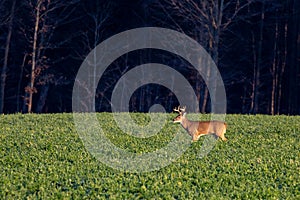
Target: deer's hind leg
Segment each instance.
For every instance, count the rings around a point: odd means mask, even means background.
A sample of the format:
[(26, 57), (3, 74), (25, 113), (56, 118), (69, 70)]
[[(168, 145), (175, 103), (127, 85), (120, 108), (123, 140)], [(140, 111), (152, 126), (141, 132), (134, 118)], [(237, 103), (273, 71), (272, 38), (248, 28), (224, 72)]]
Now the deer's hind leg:
[(227, 138), (225, 137), (226, 129), (223, 129), (219, 137), (224, 141), (227, 141)]
[(221, 138), (223, 142), (224, 141), (227, 141), (227, 138), (225, 137), (226, 129), (221, 129), (220, 131), (220, 129), (216, 131), (216, 136)]
[(223, 133), (220, 137), (223, 141), (227, 141), (227, 139), (224, 135)]

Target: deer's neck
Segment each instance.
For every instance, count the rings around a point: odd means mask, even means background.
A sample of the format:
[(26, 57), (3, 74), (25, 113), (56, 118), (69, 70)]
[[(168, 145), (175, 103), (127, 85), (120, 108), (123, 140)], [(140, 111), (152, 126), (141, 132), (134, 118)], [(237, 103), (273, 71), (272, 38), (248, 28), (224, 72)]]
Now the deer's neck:
[(186, 118), (184, 118), (181, 122), (182, 127), (189, 132), (192, 131), (190, 129), (191, 125), (191, 121), (190, 121)]

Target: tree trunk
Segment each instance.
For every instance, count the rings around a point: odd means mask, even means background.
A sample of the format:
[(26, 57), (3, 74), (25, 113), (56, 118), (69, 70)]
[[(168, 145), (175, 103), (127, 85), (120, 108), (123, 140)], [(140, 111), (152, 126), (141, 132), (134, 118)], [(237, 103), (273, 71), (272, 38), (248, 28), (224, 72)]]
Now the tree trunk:
[(22, 64), (20, 68), (19, 81), (18, 80), (17, 95), (17, 109), (16, 107), (17, 112), (21, 112), (22, 111), (21, 109), (20, 100), (21, 94), (20, 96), (22, 82), (24, 69), (25, 64), (28, 54), (25, 54), (23, 58), (23, 60)]
[(8, 62), (10, 47), (11, 39), (13, 28), (13, 23), (14, 19), (15, 9), (16, 0), (13, 0), (10, 14), (9, 18), (8, 29), (8, 34), (6, 40), (5, 53), (4, 58), (4, 62), (3, 67), (1, 73), (1, 77), (0, 100), (0, 113), (3, 113), (4, 108), (5, 96), (5, 92), (6, 80), (7, 74)]
[(35, 80), (36, 59), (37, 49), (37, 42), (39, 29), (40, 17), (40, 12), (42, 0), (39, 0), (37, 4), (36, 11), (35, 25), (34, 32), (33, 46), (32, 57), (31, 73), (30, 80), (29, 88), (27, 92), (29, 93), (28, 102), (28, 113), (31, 113), (32, 111), (32, 104), (33, 94), (35, 90), (34, 88)]
[(262, 2), (261, 14), (260, 31), (259, 35), (260, 34), (258, 50), (257, 62), (256, 79), (255, 81), (256, 87), (254, 94), (254, 103), (255, 101), (254, 109), (254, 113), (257, 113), (259, 110), (259, 106), (258, 108), (259, 103), (259, 99), (260, 75), (260, 71), (262, 67), (262, 50), (264, 37), (263, 36), (264, 28), (265, 10), (265, 2)]
[[(202, 113), (206, 113), (206, 108), (208, 103), (209, 97), (209, 92), (207, 87), (204, 87), (203, 103), (202, 105), (201, 112)], [(209, 67), (206, 75), (209, 79), (210, 75), (210, 69)]]
[(250, 113), (253, 113), (254, 111), (254, 107), (255, 103), (254, 100), (254, 95), (256, 88), (256, 84), (255, 80), (256, 80), (257, 60), (255, 44), (255, 35), (253, 31), (251, 32), (252, 38), (252, 46), (253, 62), (253, 72), (252, 85), (251, 102), (250, 109)]
[(36, 111), (38, 113), (42, 113), (43, 109), (45, 105), (48, 94), (49, 88), (49, 84), (44, 84), (46, 85), (43, 85), (41, 89), (40, 94), (39, 100), (37, 104)]
[(282, 82), (286, 66), (287, 56), (287, 43), (288, 37), (287, 39), (288, 33), (288, 23), (286, 20), (284, 28), (284, 52), (283, 59), (281, 65), (281, 71), (279, 77), (278, 89), (277, 104), (277, 114), (279, 114), (281, 109), (281, 105), (282, 89)]
[[(256, 51), (255, 44), (255, 37), (253, 33), (253, 47), (254, 61), (256, 60), (256, 62), (254, 62), (253, 80), (253, 90), (252, 94), (251, 111), (252, 114), (256, 114), (259, 110), (259, 103), (260, 77), (260, 73), (262, 66), (262, 54), (263, 38), (264, 40), (263, 34), (264, 28), (265, 8), (265, 2), (262, 2), (260, 25), (259, 35), (259, 39), (257, 52)], [(256, 52), (257, 54), (257, 56), (256, 57)]]
[(271, 72), (272, 76), (272, 84), (271, 101), (271, 115), (274, 115), (276, 111), (275, 109), (276, 109), (277, 92), (278, 84), (278, 56), (277, 45), (279, 33), (277, 32), (279, 31), (278, 26), (278, 21), (276, 21), (275, 30), (275, 36), (274, 41), (273, 54), (274, 54), (272, 66)]
[(245, 83), (244, 82), (243, 90), (242, 105), (242, 114), (248, 113), (247, 112), (247, 102), (246, 104), (247, 96), (247, 87)]

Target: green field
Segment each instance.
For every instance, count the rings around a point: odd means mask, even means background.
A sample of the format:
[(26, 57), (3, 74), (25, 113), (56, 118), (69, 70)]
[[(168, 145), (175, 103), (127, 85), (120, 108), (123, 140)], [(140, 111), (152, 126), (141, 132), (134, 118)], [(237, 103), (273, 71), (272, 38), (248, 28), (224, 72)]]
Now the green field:
[[(192, 144), (184, 154), (174, 163), (158, 171), (143, 173), (137, 173), (121, 172), (103, 164), (97, 160), (86, 150), (75, 129), (72, 114), (53, 114), (37, 115), (33, 114), (25, 115), (0, 115), (0, 199), (142, 199), (286, 199), (300, 199), (300, 142), (299, 138), (300, 128), (300, 117), (291, 116), (241, 115), (226, 115), (226, 122), (228, 123), (227, 142), (218, 141), (213, 150), (205, 157), (200, 159), (197, 153), (201, 148), (203, 137), (197, 142)], [(150, 152), (163, 147), (169, 142), (180, 127), (178, 124), (167, 123), (160, 133), (147, 139), (134, 138), (122, 133), (114, 123), (112, 115), (108, 113), (101, 113), (97, 115), (107, 133), (107, 137), (117, 146), (126, 150), (139, 153)], [(138, 123), (145, 123), (148, 119), (146, 115), (137, 113), (132, 115)], [(170, 114), (169, 120), (176, 114)], [(187, 115), (192, 118), (197, 116)]]

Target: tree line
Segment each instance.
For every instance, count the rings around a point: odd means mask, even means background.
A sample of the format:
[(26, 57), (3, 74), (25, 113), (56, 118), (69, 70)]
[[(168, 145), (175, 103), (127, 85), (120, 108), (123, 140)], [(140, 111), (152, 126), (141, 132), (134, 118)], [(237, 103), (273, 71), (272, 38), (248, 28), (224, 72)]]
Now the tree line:
[[(116, 34), (129, 29), (148, 26), (169, 28), (184, 33), (198, 42), (204, 47), (217, 65), (223, 78), (227, 96), (227, 107), (228, 113), (300, 114), (300, 2), (296, 0), (274, 0), (270, 1), (260, 0), (209, 0), (205, 1), (185, 0), (139, 0), (135, 1), (99, 0), (70, 0), (66, 1), (56, 0), (1, 0), (0, 5), (0, 69), (1, 76), (0, 87), (0, 113), (32, 112), (41, 113), (72, 112), (72, 91), (77, 71), (89, 52), (106, 39)], [(199, 112), (210, 112), (210, 103), (209, 92), (203, 79), (184, 59), (170, 53), (157, 50), (141, 49), (122, 56), (113, 62), (103, 76), (98, 84), (95, 100), (97, 111), (111, 111), (110, 98), (115, 85), (122, 75), (138, 65), (153, 62), (165, 64), (181, 72), (190, 82), (194, 89), (200, 104)], [(130, 98), (130, 110), (138, 112), (148, 112), (151, 105), (160, 103), (169, 111), (179, 103), (170, 89), (154, 84), (149, 84), (139, 88)]]

